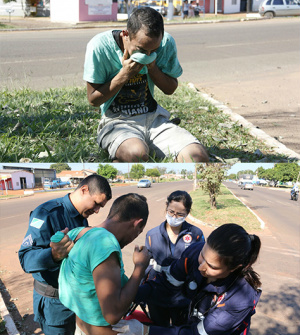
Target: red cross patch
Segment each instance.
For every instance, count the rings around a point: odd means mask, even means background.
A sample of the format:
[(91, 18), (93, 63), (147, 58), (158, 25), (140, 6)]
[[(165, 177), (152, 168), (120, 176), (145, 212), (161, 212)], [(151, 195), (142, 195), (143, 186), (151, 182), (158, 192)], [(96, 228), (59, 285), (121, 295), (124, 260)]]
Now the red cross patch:
[(183, 241), (186, 243), (191, 243), (192, 239), (191, 235), (188, 234), (183, 236)]

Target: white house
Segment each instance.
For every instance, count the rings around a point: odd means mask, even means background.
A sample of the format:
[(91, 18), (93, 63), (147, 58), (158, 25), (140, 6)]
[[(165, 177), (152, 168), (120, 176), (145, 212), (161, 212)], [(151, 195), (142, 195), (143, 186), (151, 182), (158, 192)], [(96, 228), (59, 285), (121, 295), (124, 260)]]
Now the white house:
[(33, 189), (35, 185), (34, 184), (34, 174), (30, 172), (21, 170), (10, 170), (6, 169), (4, 170), (0, 170), (0, 190), (14, 190), (29, 189)]

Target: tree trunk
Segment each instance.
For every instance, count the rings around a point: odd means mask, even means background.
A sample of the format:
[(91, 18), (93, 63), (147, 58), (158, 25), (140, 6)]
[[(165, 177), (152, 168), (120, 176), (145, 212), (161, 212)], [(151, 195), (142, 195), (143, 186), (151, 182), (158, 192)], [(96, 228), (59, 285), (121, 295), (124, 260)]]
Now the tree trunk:
[(211, 195), (210, 200), (211, 204), (211, 208), (216, 209), (216, 197), (213, 195)]

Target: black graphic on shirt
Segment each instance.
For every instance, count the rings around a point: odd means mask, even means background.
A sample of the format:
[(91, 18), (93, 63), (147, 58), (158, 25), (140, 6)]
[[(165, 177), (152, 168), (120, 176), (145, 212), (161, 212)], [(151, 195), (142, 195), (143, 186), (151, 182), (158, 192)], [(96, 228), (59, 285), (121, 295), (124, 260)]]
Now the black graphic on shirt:
[(157, 103), (153, 98), (149, 88), (146, 74), (137, 74), (126, 83), (120, 91), (112, 103), (110, 109), (115, 113), (121, 113), (132, 116), (133, 115), (143, 114), (155, 111), (157, 107)]

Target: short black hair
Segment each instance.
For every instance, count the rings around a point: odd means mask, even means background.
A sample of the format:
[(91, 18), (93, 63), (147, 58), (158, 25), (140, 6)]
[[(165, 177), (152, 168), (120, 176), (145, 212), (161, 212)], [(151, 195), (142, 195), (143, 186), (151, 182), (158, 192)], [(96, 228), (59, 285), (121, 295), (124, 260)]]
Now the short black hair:
[(149, 211), (146, 197), (135, 193), (128, 193), (117, 198), (113, 203), (111, 207), (108, 215), (108, 219), (112, 218), (117, 215), (120, 221), (129, 221), (133, 219), (138, 219), (143, 218), (143, 225), (144, 227), (148, 219)]
[(160, 13), (154, 9), (149, 7), (139, 8), (134, 10), (131, 15), (127, 23), (127, 28), (130, 39), (136, 35), (139, 30), (144, 29), (147, 36), (154, 37), (159, 37), (164, 35), (164, 24), (163, 19)]
[(88, 186), (89, 194), (92, 195), (99, 193), (105, 194), (106, 196), (107, 201), (111, 199), (112, 195), (111, 188), (107, 180), (107, 179), (102, 176), (95, 174), (91, 174), (93, 175), (88, 176), (81, 181), (77, 187), (76, 190), (81, 188), (82, 186), (86, 185)]
[(188, 214), (189, 214), (191, 209), (192, 203), (192, 199), (190, 195), (190, 194), (185, 191), (181, 191), (179, 190), (173, 192), (167, 197), (167, 201), (166, 203), (167, 207), (172, 201), (178, 202), (182, 202)]

